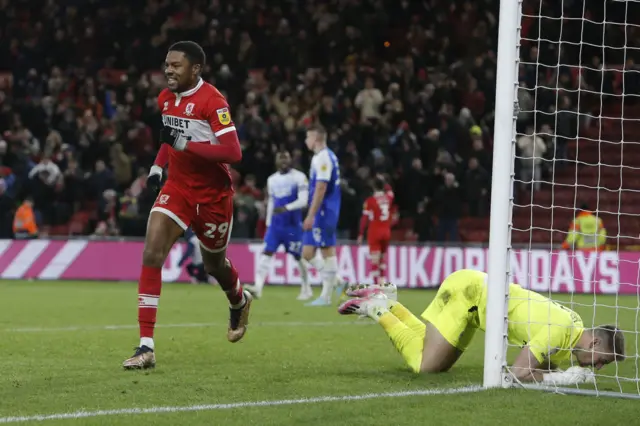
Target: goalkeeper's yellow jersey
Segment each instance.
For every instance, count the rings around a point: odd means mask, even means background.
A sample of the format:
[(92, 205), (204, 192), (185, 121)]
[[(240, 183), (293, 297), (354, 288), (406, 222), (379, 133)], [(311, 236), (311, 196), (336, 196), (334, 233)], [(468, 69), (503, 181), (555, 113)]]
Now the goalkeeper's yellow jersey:
[[(508, 340), (511, 344), (523, 347), (528, 345), (537, 360), (541, 362), (545, 359), (556, 365), (571, 358), (571, 351), (575, 346), (582, 335), (584, 327), (581, 317), (574, 311), (542, 295), (512, 283), (509, 288), (508, 319)], [(482, 275), (482, 280), (477, 280), (482, 286), (478, 303), (479, 329), (486, 330), (486, 311), (487, 299), (486, 274), (482, 272), (476, 272)]]

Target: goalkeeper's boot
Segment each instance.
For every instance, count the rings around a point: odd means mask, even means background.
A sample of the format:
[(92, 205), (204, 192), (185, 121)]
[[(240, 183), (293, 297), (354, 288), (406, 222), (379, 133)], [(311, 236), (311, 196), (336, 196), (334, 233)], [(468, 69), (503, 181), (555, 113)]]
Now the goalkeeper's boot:
[(253, 285), (245, 285), (242, 287), (252, 295), (254, 299), (260, 299), (262, 296), (262, 289), (258, 289), (257, 286)]
[(227, 338), (230, 342), (234, 343), (242, 339), (246, 332), (249, 322), (249, 317), (250, 309), (253, 298), (252, 294), (248, 290), (243, 290), (246, 303), (243, 307), (236, 309), (230, 308), (230, 315)]
[(384, 294), (388, 299), (396, 302), (398, 298), (397, 293), (397, 288), (395, 284), (391, 283), (385, 283), (380, 285), (375, 284), (371, 285), (363, 284), (357, 284), (348, 288), (346, 292), (349, 297), (366, 298), (374, 295), (375, 294)]
[(373, 318), (382, 310), (388, 309), (389, 305), (388, 306), (389, 299), (382, 293), (377, 293), (368, 297), (351, 299), (343, 303), (339, 306), (338, 311), (341, 315), (354, 315), (365, 316)]
[(135, 348), (135, 352), (133, 356), (123, 362), (123, 368), (127, 370), (140, 369), (145, 369), (154, 368), (156, 364), (155, 355), (153, 349), (143, 345), (143, 346)]

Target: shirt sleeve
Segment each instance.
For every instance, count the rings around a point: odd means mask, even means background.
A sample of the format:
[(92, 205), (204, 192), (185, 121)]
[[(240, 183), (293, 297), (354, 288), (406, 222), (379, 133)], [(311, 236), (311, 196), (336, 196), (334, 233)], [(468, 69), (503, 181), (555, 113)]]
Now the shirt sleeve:
[[(538, 306), (532, 307), (532, 316), (535, 318), (548, 318), (549, 325), (540, 327), (530, 340), (528, 344), (531, 351), (538, 361), (542, 362), (546, 359), (550, 360), (555, 364), (569, 359), (571, 355), (571, 348), (572, 336), (577, 335), (582, 328), (579, 320), (574, 321), (570, 311), (551, 308), (542, 304), (533, 304)], [(540, 313), (536, 315), (533, 311), (539, 309)], [(529, 324), (522, 324), (526, 328)]]
[(231, 117), (231, 113), (228, 104), (224, 98), (214, 97), (209, 104), (210, 111), (209, 112), (209, 123), (213, 131), (216, 138), (220, 138), (222, 136), (231, 132), (235, 133), (236, 129), (235, 125)]
[(333, 169), (333, 165), (331, 159), (327, 150), (325, 149), (319, 153), (313, 158), (312, 165), (314, 168), (316, 175), (316, 180), (326, 182), (330, 181)]
[(164, 105), (165, 103), (163, 94), (165, 93), (163, 92), (162, 92), (158, 95), (157, 100), (157, 105), (160, 111), (163, 111), (164, 109)]
[(362, 212), (362, 216), (366, 216), (368, 220), (372, 220), (373, 218), (373, 212), (371, 206), (370, 198), (367, 198), (364, 203)]
[(309, 194), (308, 183), (306, 176), (302, 173), (296, 173), (295, 179), (297, 187), (297, 199), (294, 201), (286, 205), (287, 210), (295, 210), (302, 209), (306, 207), (308, 203)]
[(267, 193), (266, 195), (267, 201), (266, 214), (265, 223), (268, 228), (270, 226), (273, 213), (274, 205), (272, 191), (270, 187), (271, 185), (270, 186), (271, 179), (268, 179), (267, 182), (266, 189)]
[(208, 120), (218, 144), (194, 143), (187, 144), (186, 152), (191, 152), (209, 161), (219, 162), (232, 164), (240, 161), (242, 157), (242, 153), (235, 126), (232, 120), (227, 102), (224, 98), (219, 97), (215, 97), (208, 103)]

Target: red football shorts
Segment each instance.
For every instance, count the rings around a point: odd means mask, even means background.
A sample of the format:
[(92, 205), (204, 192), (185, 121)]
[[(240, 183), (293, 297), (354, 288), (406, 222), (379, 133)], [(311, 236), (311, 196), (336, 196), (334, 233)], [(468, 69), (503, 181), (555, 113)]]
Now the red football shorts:
[(204, 194), (198, 193), (179, 186), (168, 180), (158, 195), (150, 212), (160, 212), (168, 216), (185, 230), (191, 226), (203, 249), (215, 253), (225, 250), (229, 241), (233, 223), (233, 194), (229, 191)]
[(390, 239), (390, 235), (387, 233), (372, 233), (368, 236), (368, 240), (369, 252), (372, 253), (378, 252), (381, 253), (386, 253), (389, 245)]

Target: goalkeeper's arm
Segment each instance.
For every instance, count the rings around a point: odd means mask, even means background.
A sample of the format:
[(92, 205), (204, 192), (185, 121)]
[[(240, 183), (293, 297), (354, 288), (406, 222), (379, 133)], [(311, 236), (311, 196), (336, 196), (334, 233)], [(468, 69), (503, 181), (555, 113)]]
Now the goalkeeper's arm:
[(549, 372), (551, 370), (543, 368), (543, 362), (540, 362), (529, 346), (525, 346), (516, 359), (510, 369), (511, 373), (517, 381), (524, 382), (542, 382), (544, 374)]
[(510, 369), (511, 373), (518, 382), (531, 382), (546, 386), (564, 386), (595, 381), (594, 373), (590, 369), (575, 366), (570, 368), (566, 371), (559, 370), (555, 365), (549, 363), (545, 358), (541, 361), (536, 356), (529, 346), (525, 346), (516, 359)]

